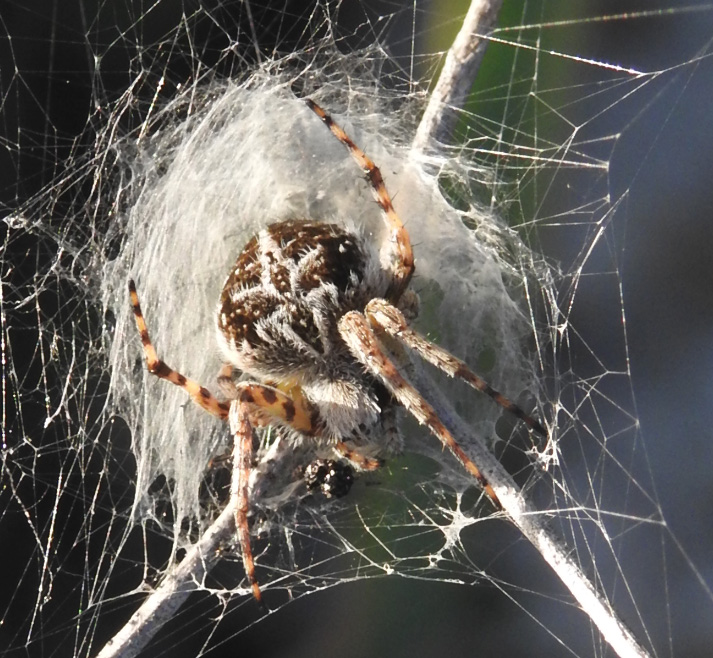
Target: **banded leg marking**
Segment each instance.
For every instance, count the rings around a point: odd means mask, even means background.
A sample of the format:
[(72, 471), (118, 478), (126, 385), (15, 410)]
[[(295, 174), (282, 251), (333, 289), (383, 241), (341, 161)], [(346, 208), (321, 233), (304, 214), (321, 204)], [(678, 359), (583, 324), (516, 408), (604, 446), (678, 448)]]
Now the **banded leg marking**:
[(409, 327), (402, 313), (392, 305), (382, 299), (373, 299), (366, 306), (365, 314), (371, 324), (384, 330), (390, 335), (402, 341), (424, 359), (450, 376), (464, 381), (477, 390), (489, 396), (498, 404), (523, 422), (531, 429), (544, 437), (548, 437), (548, 432), (542, 424), (502, 394), (491, 387), (488, 383), (473, 372), (465, 363), (442, 348), (429, 341)]
[[(272, 417), (279, 419), (296, 430), (312, 436), (317, 430), (318, 417), (315, 411), (310, 409), (301, 394), (294, 399), (289, 395), (274, 387), (250, 382), (235, 384), (229, 376), (230, 366), (226, 364), (219, 372), (219, 381), (228, 380), (223, 382), (235, 392), (234, 396), (252, 405), (255, 410), (267, 413)], [(149, 372), (184, 389), (198, 405), (210, 413), (223, 419), (228, 420), (230, 403), (219, 401), (206, 388), (175, 370), (159, 359), (150, 338), (140, 305), (134, 282), (130, 280), (129, 287), (131, 302), (136, 322), (141, 338)]]
[(251, 544), (248, 519), (249, 505), (249, 476), (252, 469), (253, 451), (253, 437), (252, 428), (249, 418), (249, 408), (247, 403), (235, 399), (230, 405), (229, 418), (230, 428), (234, 438), (233, 459), (233, 474), (231, 484), (231, 498), (234, 504), (236, 531), (238, 537), (244, 569), (252, 590), (253, 596), (259, 604), (263, 605), (261, 592), (255, 571), (255, 564)]
[(150, 338), (134, 282), (129, 280), (129, 293), (135, 319), (142, 343), (149, 372), (182, 388), (188, 393), (195, 403), (210, 413), (229, 422), (234, 439), (233, 454), (233, 474), (231, 486), (231, 495), (236, 507), (236, 528), (245, 570), (255, 599), (262, 605), (262, 597), (255, 571), (255, 564), (251, 547), (248, 521), (249, 503), (249, 478), (253, 465), (253, 441), (251, 415), (259, 422), (265, 415), (278, 420), (307, 435), (314, 435), (319, 430), (319, 416), (308, 405), (298, 387), (294, 388), (296, 399), (276, 388), (253, 382), (232, 382), (232, 366), (224, 365), (219, 374), (219, 382), (235, 394), (231, 402), (221, 402), (197, 382), (184, 376), (159, 359)]
[(355, 311), (344, 314), (339, 323), (339, 331), (355, 358), (384, 383), (394, 396), (420, 423), (426, 425), (435, 437), (456, 456), (463, 466), (477, 481), (498, 511), (503, 508), (493, 488), (477, 466), (466, 454), (449, 431), (440, 420), (432, 406), (401, 376), (396, 367), (382, 349), (366, 317)]
[(358, 470), (371, 471), (379, 469), (383, 464), (382, 460), (368, 457), (353, 449), (343, 442), (339, 441), (334, 445), (334, 449), (340, 456), (356, 466)]
[(306, 99), (306, 104), (325, 124), (336, 138), (344, 145), (365, 175), (370, 185), (375, 199), (381, 209), (390, 233), (391, 242), (395, 245), (395, 254), (397, 262), (393, 269), (393, 281), (388, 296), (394, 302), (398, 300), (408, 285), (414, 270), (414, 257), (409, 235), (395, 210), (379, 169), (375, 164), (351, 139), (323, 108), (310, 99)]
[(147, 365), (149, 372), (182, 388), (189, 394), (195, 403), (210, 413), (222, 419), (227, 421), (229, 410), (229, 404), (218, 400), (204, 387), (194, 380), (188, 378), (175, 370), (159, 359), (150, 338), (140, 305), (134, 281), (129, 280), (129, 290), (131, 303), (137, 327), (140, 334)]

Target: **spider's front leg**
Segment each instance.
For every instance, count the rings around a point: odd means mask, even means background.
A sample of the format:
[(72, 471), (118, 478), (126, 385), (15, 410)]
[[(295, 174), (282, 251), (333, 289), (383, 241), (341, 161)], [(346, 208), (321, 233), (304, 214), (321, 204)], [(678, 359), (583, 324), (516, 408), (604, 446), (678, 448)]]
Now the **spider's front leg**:
[(486, 394), (502, 407), (521, 420), (532, 430), (547, 438), (549, 434), (542, 424), (502, 394), (491, 387), (487, 382), (477, 375), (462, 361), (410, 328), (402, 312), (384, 299), (373, 299), (366, 305), (365, 314), (372, 326), (382, 329), (414, 350), (424, 359), (450, 376), (464, 381), (478, 391)]
[(347, 345), (352, 355), (386, 386), (399, 403), (422, 424), (426, 425), (441, 443), (451, 451), (464, 467), (476, 480), (498, 511), (504, 509), (493, 488), (478, 467), (466, 454), (439, 418), (435, 410), (401, 374), (381, 346), (366, 317), (359, 312), (351, 311), (341, 318), (338, 326), (340, 335)]
[(255, 567), (251, 544), (248, 519), (249, 507), (249, 478), (253, 465), (253, 430), (249, 418), (249, 403), (243, 398), (247, 397), (240, 391), (237, 398), (230, 403), (229, 420), (230, 429), (234, 443), (232, 456), (233, 460), (233, 471), (230, 494), (235, 510), (236, 530), (240, 546), (243, 565), (255, 599), (261, 606), (263, 605), (261, 592), (255, 572)]

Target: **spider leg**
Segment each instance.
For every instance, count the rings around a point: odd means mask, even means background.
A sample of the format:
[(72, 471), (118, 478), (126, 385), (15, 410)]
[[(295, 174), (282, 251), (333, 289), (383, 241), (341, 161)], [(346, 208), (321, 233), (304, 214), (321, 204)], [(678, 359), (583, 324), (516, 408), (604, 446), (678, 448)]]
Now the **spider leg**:
[[(139, 301), (134, 282), (129, 280), (130, 297), (137, 326), (140, 333), (149, 372), (182, 388), (189, 394), (195, 403), (210, 413), (227, 421), (230, 407), (230, 403), (220, 401), (204, 387), (170, 367), (164, 361), (160, 360), (150, 339)], [(236, 392), (246, 390), (254, 396), (246, 402), (254, 403), (257, 409), (266, 413), (271, 417), (280, 419), (288, 426), (309, 436), (319, 432), (319, 419), (316, 411), (309, 408), (302, 397), (294, 398), (273, 387), (248, 382), (239, 384), (232, 383)], [(221, 374), (225, 374), (225, 365), (221, 370)]]
[[(255, 598), (262, 605), (262, 597), (255, 573), (255, 566), (251, 548), (247, 516), (249, 509), (249, 477), (252, 466), (253, 453), (251, 416), (258, 422), (278, 421), (308, 436), (318, 434), (320, 430), (319, 417), (315, 410), (309, 408), (303, 397), (299, 396), (294, 399), (279, 389), (254, 382), (229, 383), (235, 390), (235, 399), (229, 403), (220, 401), (201, 385), (178, 372), (159, 359), (150, 339), (139, 301), (134, 282), (129, 280), (130, 298), (136, 322), (141, 338), (149, 372), (184, 389), (201, 408), (224, 420), (229, 420), (231, 431), (234, 437), (233, 460), (233, 480), (231, 486), (231, 495), (236, 503), (236, 528), (245, 570)], [(230, 378), (225, 366), (221, 370), (221, 375)]]
[(230, 430), (234, 437), (233, 460), (233, 473), (231, 485), (231, 498), (234, 503), (236, 530), (240, 546), (243, 565), (255, 599), (262, 606), (262, 596), (255, 572), (255, 565), (251, 545), (248, 520), (249, 504), (249, 478), (252, 467), (253, 453), (253, 435), (252, 428), (249, 418), (249, 404), (242, 399), (231, 401), (229, 415)]
[(485, 381), (473, 372), (465, 363), (442, 348), (429, 341), (418, 333), (410, 329), (402, 313), (392, 305), (382, 299), (373, 299), (366, 305), (365, 314), (371, 324), (384, 330), (392, 336), (402, 341), (427, 361), (452, 377), (463, 380), (475, 389), (489, 396), (502, 407), (521, 420), (531, 429), (544, 437), (548, 437), (547, 431), (543, 425), (503, 395), (494, 389)]
[(477, 466), (466, 454), (452, 435), (439, 419), (434, 409), (400, 373), (394, 364), (385, 353), (365, 316), (352, 310), (341, 318), (338, 325), (340, 334), (354, 357), (374, 375), (379, 378), (399, 402), (422, 424), (426, 425), (444, 446), (448, 448), (480, 485), (495, 507), (499, 510), (503, 508), (493, 488)]
[(334, 450), (342, 457), (356, 466), (359, 470), (370, 471), (376, 470), (382, 466), (383, 464), (382, 460), (368, 457), (350, 447), (344, 441), (339, 441), (334, 446)]
[(237, 388), (232, 376), (234, 369), (233, 365), (229, 363), (224, 363), (220, 369), (217, 378), (218, 384), (223, 394), (229, 399), (234, 399), (237, 395)]
[(318, 430), (316, 417), (300, 403), (278, 389), (255, 382), (240, 382), (235, 384), (237, 395), (230, 403), (229, 414), (230, 429), (234, 437), (233, 462), (233, 476), (231, 486), (231, 495), (236, 505), (236, 526), (244, 567), (255, 599), (262, 605), (262, 596), (255, 572), (255, 566), (251, 546), (248, 521), (249, 503), (249, 477), (252, 469), (253, 451), (253, 419), (278, 421), (307, 435), (314, 435)]
[(150, 339), (139, 301), (134, 281), (130, 279), (129, 284), (130, 298), (136, 323), (139, 331), (149, 372), (182, 388), (190, 395), (194, 402), (210, 413), (222, 419), (227, 421), (229, 410), (229, 404), (220, 401), (216, 398), (205, 388), (193, 380), (186, 377), (169, 366), (163, 361), (158, 358), (156, 351)]
[(306, 104), (325, 124), (337, 139), (343, 143), (364, 173), (372, 189), (374, 198), (380, 207), (390, 233), (390, 240), (395, 245), (394, 254), (397, 262), (393, 267), (393, 273), (392, 282), (387, 296), (391, 301), (396, 302), (405, 290), (414, 272), (414, 257), (409, 236), (401, 220), (396, 213), (379, 169), (371, 159), (361, 150), (323, 108), (310, 99), (306, 99)]

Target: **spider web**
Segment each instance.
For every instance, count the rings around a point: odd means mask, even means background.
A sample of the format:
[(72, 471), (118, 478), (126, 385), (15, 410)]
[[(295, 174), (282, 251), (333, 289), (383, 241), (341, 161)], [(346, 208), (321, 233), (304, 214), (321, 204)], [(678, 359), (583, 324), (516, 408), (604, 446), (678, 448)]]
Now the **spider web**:
[[(263, 224), (293, 215), (346, 222), (383, 242), (380, 215), (352, 160), (295, 96), (314, 96), (379, 165), (414, 242), (421, 307), (417, 328), (467, 361), (497, 388), (548, 422), (550, 442), (531, 437), (489, 401), (425, 368), (419, 377), (444, 392), (471, 429), (471, 441), (486, 442), (652, 655), (705, 655), (711, 641), (709, 482), (711, 417), (701, 329), (710, 326), (709, 232), (694, 221), (709, 195), (711, 6), (667, 6), (614, 16), (604, 4), (507, 2), (452, 144), (412, 158), (410, 141), (464, 10), (450, 14), (427, 2), (290, 3), (275, 8), (252, 3), (52, 3), (45, 12), (9, 2), (0, 12), (2, 112), (2, 472), (0, 540), (5, 565), (0, 603), (0, 650), (5, 655), (95, 655), (210, 524), (224, 503), (225, 470), (207, 464), (231, 445), (226, 427), (187, 403), (183, 392), (146, 374), (126, 291), (128, 276), (135, 278), (158, 355), (180, 371), (210, 386), (220, 364), (211, 324), (220, 285), (245, 241)], [(249, 595), (238, 550), (231, 544), (172, 621), (159, 632), (145, 655), (263, 655), (368, 654), (613, 655), (536, 552), (505, 519), (496, 518), (453, 458), (413, 421), (401, 420), (407, 450), (378, 473), (360, 478), (346, 498), (332, 502), (302, 493), (292, 474), (312, 456), (307, 447), (292, 451), (265, 438), (252, 522), (259, 578), (272, 613), (264, 617)]]

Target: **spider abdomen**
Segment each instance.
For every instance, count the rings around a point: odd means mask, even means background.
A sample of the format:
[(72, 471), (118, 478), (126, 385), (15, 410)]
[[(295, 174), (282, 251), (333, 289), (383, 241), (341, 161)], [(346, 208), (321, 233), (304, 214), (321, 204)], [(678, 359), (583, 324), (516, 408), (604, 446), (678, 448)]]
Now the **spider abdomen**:
[(241, 371), (262, 379), (283, 380), (339, 379), (341, 370), (352, 371), (353, 360), (338, 334), (337, 323), (340, 317), (350, 310), (362, 310), (370, 298), (383, 296), (388, 286), (387, 277), (381, 268), (377, 254), (368, 248), (361, 236), (337, 225), (307, 220), (289, 220), (269, 225), (247, 243), (227, 279), (220, 298), (217, 321), (219, 343), (228, 361)]

